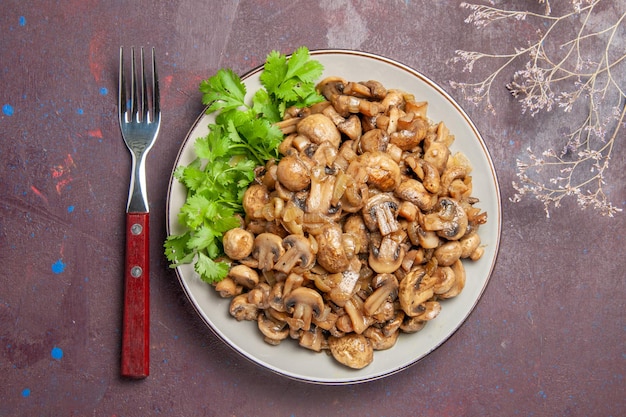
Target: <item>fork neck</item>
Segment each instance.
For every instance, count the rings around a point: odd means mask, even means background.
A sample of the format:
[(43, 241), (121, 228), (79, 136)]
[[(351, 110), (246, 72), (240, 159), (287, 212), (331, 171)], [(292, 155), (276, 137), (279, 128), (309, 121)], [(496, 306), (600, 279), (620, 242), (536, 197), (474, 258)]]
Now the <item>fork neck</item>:
[(149, 208), (147, 193), (145, 167), (146, 153), (144, 152), (138, 155), (134, 152), (132, 152), (132, 164), (131, 177), (127, 207), (127, 213), (149, 213)]

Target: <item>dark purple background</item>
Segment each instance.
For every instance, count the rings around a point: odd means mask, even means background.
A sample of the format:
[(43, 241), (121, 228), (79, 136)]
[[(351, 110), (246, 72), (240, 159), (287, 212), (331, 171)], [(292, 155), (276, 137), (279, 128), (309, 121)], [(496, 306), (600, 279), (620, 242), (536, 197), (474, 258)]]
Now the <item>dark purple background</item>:
[[(468, 103), (448, 82), (476, 79), (489, 73), (484, 67), (465, 74), (460, 65), (445, 65), (457, 49), (503, 51), (534, 39), (535, 27), (523, 21), (479, 31), (463, 21), (469, 12), (453, 1), (412, 0), (371, 2), (352, 0), (294, 1), (120, 1), (70, 0), (41, 2), (8, 0), (0, 1), (0, 259), (3, 270), (0, 280), (0, 416), (287, 416), (545, 416), (618, 416), (626, 414), (625, 391), (625, 213), (608, 219), (591, 210), (581, 211), (571, 199), (546, 218), (541, 203), (531, 198), (513, 204), (516, 158), (524, 158), (526, 147), (558, 146), (559, 114), (521, 115), (520, 108), (504, 87), (512, 72), (503, 75), (491, 95), (498, 112), (496, 117)], [(250, 364), (216, 338), (195, 313), (162, 255), (167, 184), (180, 143), (202, 109), (197, 84), (223, 66), (243, 73), (260, 64), (272, 48), (288, 53), (302, 44), (311, 48), (351, 48), (384, 55), (417, 69), (449, 91), (467, 110), (482, 133), (492, 155), (502, 188), (503, 230), (500, 253), (491, 281), (473, 314), (451, 339), (417, 365), (387, 379), (354, 386), (324, 387), (291, 381)], [(152, 303), (151, 376), (143, 381), (123, 381), (119, 376), (124, 220), (130, 158), (120, 136), (116, 112), (117, 59), (120, 45), (156, 46), (161, 79), (163, 122), (160, 136), (148, 159), (148, 183), (152, 223)], [(616, 142), (606, 190), (617, 208), (626, 207), (624, 130)], [(500, 7), (543, 10), (535, 1), (497, 1)], [(604, 12), (611, 17), (623, 13), (623, 0), (605, 5)]]

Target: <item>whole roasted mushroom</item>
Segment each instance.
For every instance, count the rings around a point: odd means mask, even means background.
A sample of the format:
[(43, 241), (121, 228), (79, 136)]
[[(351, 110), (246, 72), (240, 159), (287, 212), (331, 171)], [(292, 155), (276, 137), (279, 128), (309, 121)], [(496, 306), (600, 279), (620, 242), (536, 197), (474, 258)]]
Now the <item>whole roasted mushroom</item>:
[(241, 228), (234, 228), (227, 231), (223, 236), (223, 241), (222, 241), (225, 254), (232, 260), (240, 260), (249, 256), (253, 250), (254, 244), (254, 235), (250, 232)]
[(335, 148), (339, 148), (341, 141), (341, 134), (332, 120), (323, 114), (319, 113), (311, 114), (300, 121), (297, 126), (297, 130), (298, 134), (303, 135), (310, 139), (314, 144), (320, 144), (326, 141), (330, 142)]
[(338, 225), (329, 223), (323, 226), (319, 235), (316, 236), (318, 246), (317, 263), (330, 273), (335, 273), (344, 271), (348, 266), (350, 262), (347, 256), (343, 245), (342, 230)]
[(360, 163), (364, 166), (367, 173), (367, 183), (372, 186), (384, 192), (393, 190), (401, 183), (401, 176), (399, 166), (388, 153), (379, 151), (370, 151), (364, 153), (359, 156)]
[(252, 184), (246, 190), (242, 199), (242, 205), (247, 216), (251, 219), (263, 219), (262, 210), (269, 200), (269, 191), (265, 186), (258, 184)]
[(282, 158), (278, 164), (276, 173), (278, 181), (287, 189), (294, 192), (306, 189), (311, 182), (309, 169), (306, 164), (297, 153), (294, 152)]

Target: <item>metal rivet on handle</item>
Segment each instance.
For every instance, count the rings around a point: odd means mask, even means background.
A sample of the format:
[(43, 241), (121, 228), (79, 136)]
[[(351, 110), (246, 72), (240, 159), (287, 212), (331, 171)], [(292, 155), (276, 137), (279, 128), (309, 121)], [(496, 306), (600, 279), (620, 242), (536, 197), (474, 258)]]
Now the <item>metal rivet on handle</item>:
[(137, 278), (139, 278), (142, 274), (142, 268), (138, 266), (133, 266), (135, 267), (132, 267), (130, 272), (132, 277)]
[(136, 223), (131, 226), (131, 233), (134, 235), (138, 235), (142, 233), (142, 229), (143, 229), (141, 224)]

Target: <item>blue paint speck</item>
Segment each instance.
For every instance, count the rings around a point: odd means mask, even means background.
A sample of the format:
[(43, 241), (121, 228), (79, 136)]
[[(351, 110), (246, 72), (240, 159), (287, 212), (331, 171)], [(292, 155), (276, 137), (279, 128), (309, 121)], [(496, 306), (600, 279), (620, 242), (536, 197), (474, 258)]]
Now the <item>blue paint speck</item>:
[(107, 95), (108, 93), (108, 89), (105, 87), (101, 87), (99, 91), (101, 95)]
[(26, 18), (24, 16), (20, 16), (19, 19), (19, 26), (25, 26), (26, 24)]
[(32, 391), (28, 388), (24, 388), (21, 393), (24, 398), (25, 396), (25, 398), (30, 396), (31, 392)]
[(81, 115), (85, 113), (84, 112), (82, 108), (78, 108), (77, 110), (77, 114)]
[(75, 207), (73, 205), (69, 205), (67, 209), (68, 213), (72, 213), (74, 211)]
[(58, 347), (54, 347), (51, 351), (51, 355), (53, 359), (57, 360), (61, 360), (63, 356), (63, 351), (62, 349)]
[(66, 264), (60, 259), (59, 258), (52, 266), (52, 270), (55, 274), (59, 274), (63, 272), (65, 270)]
[(8, 116), (12, 116), (14, 113), (14, 108), (9, 104), (4, 104), (2, 108), (3, 113)]

